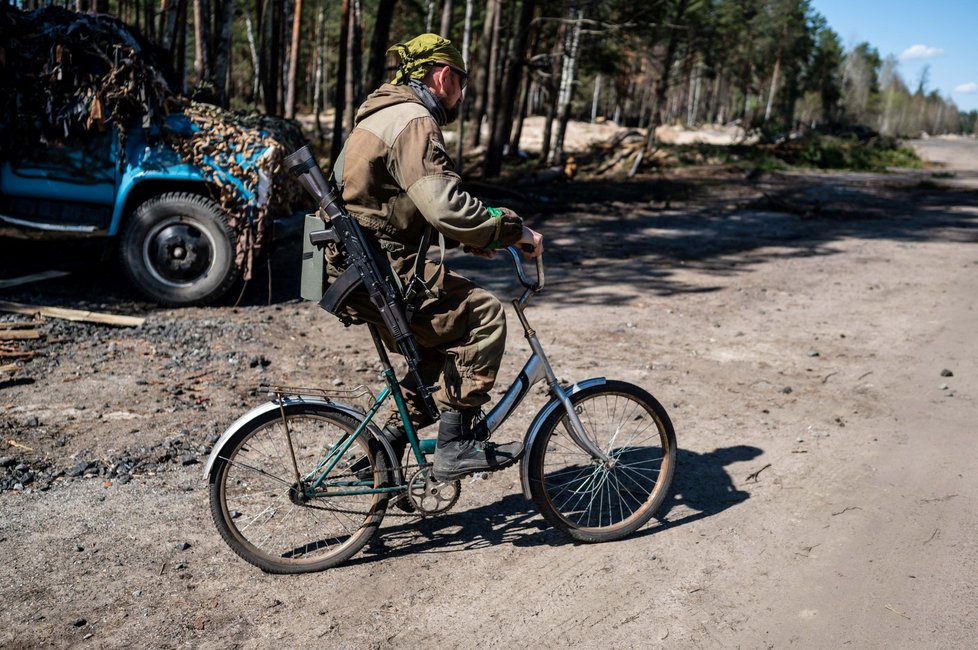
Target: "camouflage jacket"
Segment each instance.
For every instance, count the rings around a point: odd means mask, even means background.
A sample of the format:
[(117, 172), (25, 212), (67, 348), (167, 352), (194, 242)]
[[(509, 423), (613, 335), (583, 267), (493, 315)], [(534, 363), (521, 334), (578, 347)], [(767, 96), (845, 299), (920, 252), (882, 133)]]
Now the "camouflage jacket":
[(416, 251), (427, 222), (449, 240), (477, 248), (492, 248), (515, 243), (522, 234), (522, 220), (510, 210), (492, 210), (460, 187), (461, 180), (446, 147), (440, 127), (413, 90), (406, 86), (385, 84), (367, 98), (356, 115), (355, 125), (337, 162), (335, 173), (342, 186), (342, 195), (346, 207), (363, 226), (375, 232), (389, 252), (396, 252), (401, 243), (405, 252)]

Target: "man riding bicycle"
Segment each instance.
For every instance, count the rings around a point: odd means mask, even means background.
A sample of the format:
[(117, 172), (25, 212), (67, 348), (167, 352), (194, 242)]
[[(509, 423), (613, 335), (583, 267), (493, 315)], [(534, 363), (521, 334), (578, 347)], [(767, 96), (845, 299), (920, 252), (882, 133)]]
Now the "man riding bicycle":
[[(481, 442), (484, 432), (475, 421), (482, 406), (488, 403), (505, 348), (506, 324), (502, 306), (496, 298), (467, 279), (424, 257), (433, 232), (453, 245), (463, 245), (477, 255), (491, 258), (497, 248), (515, 244), (522, 247), (528, 260), (543, 254), (543, 237), (525, 226), (519, 216), (509, 209), (490, 208), (461, 188), (461, 179), (446, 149), (441, 128), (458, 117), (467, 77), (464, 59), (450, 41), (434, 34), (424, 34), (389, 49), (400, 58), (394, 80), (372, 93), (358, 110), (353, 128), (334, 168), (334, 178), (341, 187), (344, 206), (379, 243), (406, 290), (412, 330), (421, 349), (420, 376), (427, 385), (440, 384), (434, 395), (442, 410), (432, 474), (437, 481), (451, 481), (473, 472), (498, 470), (513, 464), (523, 448), (519, 442), (497, 445)], [(345, 303), (349, 317), (381, 325), (383, 321), (362, 290)], [(433, 422), (419, 398), (418, 388), (409, 377), (401, 380), (416, 429)], [(399, 428), (391, 441), (396, 454), (403, 454), (407, 437)], [(379, 327), (388, 348), (397, 350), (385, 327)], [(326, 268), (332, 281), (343, 271), (330, 263)]]

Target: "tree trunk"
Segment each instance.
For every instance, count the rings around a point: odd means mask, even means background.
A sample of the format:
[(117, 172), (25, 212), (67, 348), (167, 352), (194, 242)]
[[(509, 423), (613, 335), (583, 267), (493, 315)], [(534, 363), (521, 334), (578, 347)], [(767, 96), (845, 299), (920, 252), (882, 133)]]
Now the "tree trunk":
[(564, 44), (567, 39), (568, 24), (564, 22), (560, 25), (555, 42), (554, 49), (551, 53), (551, 64), (550, 75), (545, 86), (547, 97), (547, 108), (541, 146), (540, 162), (545, 163), (550, 159), (551, 143), (553, 132), (553, 122), (557, 115), (557, 111), (559, 91), (559, 86), (563, 61)]
[(182, 6), (185, 0), (163, 0), (161, 7), (162, 16), (161, 21), (161, 34), (160, 43), (163, 48), (169, 53), (172, 61), (176, 53), (176, 47), (178, 40), (179, 18)]
[(595, 124), (598, 111), (598, 107), (601, 91), (602, 76), (599, 72), (595, 77), (592, 98), (592, 104), (590, 118), (590, 123)]
[(426, 16), (425, 21), (425, 32), (428, 33), (432, 32), (434, 20), (435, 8), (435, 0), (427, 0)]
[(474, 70), (474, 83), (470, 84), (470, 88), (475, 92), (475, 99), (473, 119), (473, 129), (470, 139), (470, 146), (474, 148), (480, 144), (481, 138), (481, 125), (487, 111), (487, 96), (491, 77), (490, 62), (493, 27), (496, 21), (495, 16), (499, 9), (499, 0), (487, 0), (486, 14), (484, 23), (482, 36), (479, 42), (479, 53), (477, 66)]
[(315, 116), (316, 132), (317, 139), (322, 144), (324, 137), (324, 132), (321, 118), (322, 106), (322, 100), (324, 95), (325, 55), (327, 50), (326, 33), (326, 25), (328, 0), (320, 0), (320, 6), (317, 12), (317, 19), (313, 97), (313, 112)]
[(246, 24), (246, 30), (253, 69), (252, 103), (263, 103), (263, 91), (261, 81), (262, 72), (259, 52), (257, 46), (254, 26), (251, 17), (251, 13), (246, 4), (244, 12)]
[(362, 21), (360, 0), (349, 0), (349, 26), (346, 79), (345, 102), (345, 115), (344, 122), (346, 133), (352, 132), (356, 109), (361, 101), (360, 90), (362, 86), (361, 73)]
[(364, 93), (369, 94), (381, 86), (387, 79), (386, 63), (387, 59), (386, 53), (390, 37), (390, 31), (396, 0), (379, 0), (375, 20), (374, 28), (370, 44), (370, 53), (368, 61), (367, 81)]
[(580, 45), (581, 33), (584, 10), (578, 8), (576, 18), (570, 32), (570, 37), (568, 51), (565, 57), (561, 78), (561, 87), (559, 101), (559, 121), (556, 141), (548, 156), (548, 163), (559, 162), (563, 154), (563, 144), (570, 116), (571, 104), (576, 76), (576, 71)]
[(211, 76), (211, 66), (209, 46), (211, 42), (210, 5), (209, 0), (194, 0), (195, 48), (195, 73), (199, 84)]
[(350, 0), (342, 0), (340, 23), (340, 39), (338, 57), (336, 90), (334, 103), (335, 109), (335, 114), (331, 147), (331, 165), (335, 165), (343, 145), (344, 135), (344, 111), (346, 104), (345, 96), (347, 84), (346, 79), (348, 68), (349, 31), (351, 15), (350, 6)]
[(655, 145), (655, 130), (661, 123), (661, 108), (665, 102), (669, 87), (671, 72), (676, 51), (678, 47), (679, 35), (679, 30), (678, 26), (683, 24), (689, 0), (679, 0), (673, 20), (674, 25), (671, 29), (664, 60), (662, 74), (657, 83), (654, 99), (652, 103), (648, 125), (648, 131), (645, 150), (649, 153)]
[(282, 19), (282, 4), (274, 0), (263, 2), (264, 10), (261, 18), (264, 46), (259, 50), (263, 53), (265, 61), (263, 67), (264, 77), (262, 82), (265, 108), (266, 113), (275, 115), (279, 114), (279, 99), (281, 42), (280, 37), (281, 31), (279, 26)]
[(149, 40), (155, 36), (158, 38), (155, 31), (154, 15), (154, 4), (153, 0), (147, 0), (144, 6), (144, 22), (145, 26), (143, 32)]
[(520, 150), (520, 145), (524, 121), (526, 116), (531, 92), (532, 76), (528, 69), (524, 77), (520, 97), (519, 110), (515, 119), (510, 142), (510, 151), (518, 154)]
[(557, 100), (558, 94), (552, 87), (549, 91), (549, 98), (542, 137), (540, 160), (541, 164), (551, 159), (551, 143), (553, 132), (553, 123), (557, 115)]
[(774, 100), (776, 94), (781, 65), (781, 56), (779, 51), (778, 57), (776, 59), (771, 79), (768, 97), (765, 110), (764, 119), (765, 123), (769, 121), (772, 113)]
[(771, 85), (765, 111), (764, 121), (766, 122), (770, 119), (773, 108), (774, 99), (776, 94), (782, 62), (784, 45), (787, 41), (789, 33), (789, 24), (785, 22), (782, 33), (782, 37), (779, 42), (774, 68), (772, 74)]
[[(455, 161), (460, 175), (463, 169), (464, 153), (465, 124), (470, 102), (468, 92), (463, 97), (463, 103), (460, 110), (460, 115), (458, 121), (458, 128), (456, 144), (456, 152)], [(471, 40), (473, 5), (473, 0), (466, 0), (466, 6), (463, 30), (463, 42), (461, 54), (468, 67), (469, 62), (469, 52)]]
[(500, 55), (500, 39), (502, 16), (502, 0), (496, 0), (496, 6), (493, 16), (492, 33), (487, 81), (487, 90), (485, 98), (485, 123), (487, 127), (490, 140), (487, 144), (487, 148), (492, 146), (492, 139), (497, 119), (499, 105), (500, 65), (499, 61)]
[(444, 0), (441, 17), (439, 34), (445, 38), (451, 39), (451, 35), (453, 20), (453, 15), (454, 5), (453, 0)]
[(228, 106), (228, 82), (230, 66), (230, 55), (232, 40), (232, 31), (235, 8), (235, 0), (219, 0), (217, 20), (215, 26), (216, 38), (214, 62), (214, 81), (218, 104), (224, 107)]
[[(187, 89), (187, 2), (184, 0), (181, 2), (180, 13), (178, 17), (178, 32), (176, 42), (176, 73), (179, 81), (181, 94), (186, 94)], [(107, 4), (107, 0), (97, 0), (95, 9), (101, 13), (107, 13), (107, 6), (103, 9), (99, 7)]]
[(485, 176), (491, 178), (500, 174), (504, 147), (509, 144), (509, 139), (512, 129), (513, 119), (522, 72), (526, 61), (528, 38), (532, 19), (535, 12), (535, 0), (523, 0), (513, 45), (507, 63), (500, 105), (500, 114), (496, 115), (486, 157)]
[(291, 119), (295, 119), (296, 87), (300, 42), (300, 35), (302, 7), (302, 0), (294, 0), (293, 17), (288, 69), (287, 85), (285, 107), (285, 116)]

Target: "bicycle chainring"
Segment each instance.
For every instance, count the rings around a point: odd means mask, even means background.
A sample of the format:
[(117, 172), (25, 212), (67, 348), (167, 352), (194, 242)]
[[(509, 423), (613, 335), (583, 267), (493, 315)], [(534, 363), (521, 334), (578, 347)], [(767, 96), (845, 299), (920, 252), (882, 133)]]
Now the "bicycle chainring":
[(431, 475), (431, 466), (422, 468), (414, 474), (408, 484), (407, 497), (418, 512), (423, 516), (440, 514), (449, 510), (457, 503), (461, 490), (460, 481), (438, 482)]

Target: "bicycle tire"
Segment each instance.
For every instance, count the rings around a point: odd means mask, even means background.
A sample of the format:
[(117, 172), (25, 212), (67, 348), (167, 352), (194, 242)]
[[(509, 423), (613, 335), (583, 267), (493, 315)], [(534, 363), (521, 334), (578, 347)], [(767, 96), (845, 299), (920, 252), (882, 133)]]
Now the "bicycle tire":
[(653, 396), (635, 385), (618, 381), (608, 381), (603, 384), (589, 387), (569, 397), (589, 438), (613, 459), (611, 466), (592, 460), (591, 455), (572, 441), (564, 408), (558, 408), (546, 418), (532, 444), (527, 458), (530, 493), (543, 517), (556, 528), (574, 540), (587, 543), (614, 541), (633, 533), (649, 521), (664, 501), (671, 485), (676, 463), (676, 439), (673, 426), (665, 410)]
[[(300, 477), (311, 473), (330, 447), (339, 443), (355, 431), (358, 422), (348, 415), (315, 404), (287, 404), (284, 409), (291, 440), (290, 448), (279, 408), (265, 413), (243, 427), (226, 445), (210, 473), (210, 502), (212, 515), (218, 530), (231, 549), (243, 559), (269, 573), (287, 574), (319, 571), (341, 564), (361, 549), (376, 531), (384, 516), (389, 499), (384, 492), (351, 496), (314, 497), (305, 501), (297, 489), (296, 472), (292, 462), (293, 452)], [(376, 441), (362, 435), (349, 448), (334, 472), (353, 474), (348, 467), (364, 456), (369, 460), (375, 488), (390, 481), (387, 458)]]

